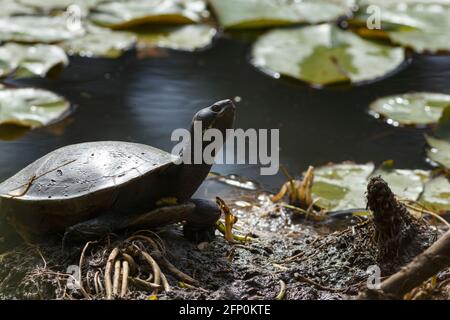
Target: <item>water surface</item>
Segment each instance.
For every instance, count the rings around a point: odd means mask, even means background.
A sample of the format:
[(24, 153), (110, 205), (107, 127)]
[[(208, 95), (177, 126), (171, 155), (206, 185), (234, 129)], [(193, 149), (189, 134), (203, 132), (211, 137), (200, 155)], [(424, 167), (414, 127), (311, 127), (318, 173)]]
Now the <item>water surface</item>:
[[(425, 158), (423, 130), (407, 128), (395, 128), (380, 122), (368, 115), (367, 110), (368, 104), (378, 97), (411, 91), (430, 91), (450, 93), (450, 56), (413, 56), (408, 65), (395, 74), (381, 81), (361, 86), (343, 86), (321, 89), (315, 89), (298, 82), (274, 79), (254, 68), (247, 60), (251, 42), (241, 39), (222, 38), (216, 41), (211, 49), (199, 53), (168, 52), (161, 56), (138, 59), (135, 52), (131, 52), (119, 59), (112, 60), (102, 59), (74, 58), (58, 79), (31, 79), (7, 82), (11, 84), (35, 86), (48, 89), (65, 96), (75, 105), (76, 109), (63, 128), (34, 130), (15, 140), (0, 142), (0, 182), (37, 158), (57, 148), (74, 143), (103, 140), (119, 140), (145, 143), (170, 151), (174, 143), (170, 141), (172, 129), (189, 126), (193, 113), (217, 100), (239, 96), (242, 100), (237, 105), (237, 128), (280, 128), (280, 161), (294, 174), (298, 174), (311, 164), (316, 165), (347, 160), (363, 163), (371, 160), (377, 163), (392, 158), (398, 168), (428, 168)], [(281, 173), (276, 176), (260, 176), (258, 166), (232, 165), (216, 165), (212, 170), (223, 173), (236, 173), (257, 180), (270, 189), (278, 187), (284, 178)]]

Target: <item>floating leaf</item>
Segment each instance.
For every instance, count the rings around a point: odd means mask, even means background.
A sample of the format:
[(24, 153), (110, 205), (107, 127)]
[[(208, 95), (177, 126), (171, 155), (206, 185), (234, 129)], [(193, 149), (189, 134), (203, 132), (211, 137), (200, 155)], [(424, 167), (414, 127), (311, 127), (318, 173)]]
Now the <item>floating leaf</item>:
[(314, 183), (312, 189), (313, 199), (317, 205), (328, 210), (343, 210), (357, 208), (365, 208), (366, 205), (364, 196), (367, 184), (367, 179), (374, 169), (374, 165), (370, 163), (363, 165), (346, 163), (340, 164), (332, 164), (316, 168), (314, 172)]
[(341, 30), (329, 24), (301, 28), (279, 29), (268, 32), (259, 38), (254, 45), (252, 52), (252, 64), (276, 76), (282, 74), (315, 84), (322, 85), (345, 81), (349, 81), (353, 83), (372, 80), (383, 76), (393, 71), (401, 65), (405, 57), (404, 50), (400, 48), (385, 46), (363, 39), (351, 32)]
[(445, 140), (438, 139), (430, 136), (426, 136), (427, 142), (431, 148), (427, 151), (427, 155), (429, 159), (445, 168), (450, 169), (450, 142)]
[(0, 124), (11, 124), (33, 128), (47, 125), (59, 119), (69, 111), (70, 105), (65, 99), (60, 96), (46, 90), (30, 88), (21, 88), (19, 89), (0, 89)]
[(200, 25), (190, 25), (177, 27), (157, 28), (159, 29), (151, 28), (141, 28), (134, 30), (138, 36), (139, 44), (145, 46), (154, 46), (178, 50), (193, 51), (207, 47), (212, 43), (213, 39), (216, 34), (216, 29), (210, 26), (198, 24)]
[(445, 108), (444, 109), (440, 118), (437, 126), (434, 133), (437, 138), (443, 139), (449, 141), (450, 141), (450, 105)]
[(407, 199), (415, 201), (418, 199), (424, 188), (424, 184), (427, 180), (430, 174), (428, 171), (422, 170), (393, 169), (392, 162), (387, 161), (374, 172), (372, 176), (381, 176), (388, 184), (391, 189), (398, 198)]
[(424, 191), (419, 200), (419, 202), (429, 209), (443, 213), (450, 211), (450, 185), (449, 178), (444, 176), (440, 176), (433, 179), (426, 183)]
[(106, 0), (43, 0), (19, 0), (22, 4), (38, 9), (43, 12), (51, 12), (57, 10), (63, 10), (67, 9), (70, 5), (77, 5), (80, 9), (85, 10), (95, 7), (98, 4)]
[[(392, 42), (411, 48), (418, 52), (427, 52), (450, 51), (450, 2), (446, 1), (410, 1), (398, 3), (383, 1), (365, 1), (365, 5), (372, 4), (379, 6), (379, 10), (381, 25), (382, 29)], [(353, 19), (363, 26), (369, 17), (367, 7), (363, 6), (359, 12)], [(380, 33), (369, 31), (364, 33), (369, 36)]]
[(421, 92), (419, 93), (410, 93), (385, 97), (379, 99), (372, 103), (369, 108), (371, 114), (378, 118), (381, 116), (385, 118), (389, 124), (396, 125), (425, 125), (437, 123), (441, 116), (445, 107), (450, 106), (450, 95)]
[(201, 21), (208, 16), (208, 12), (206, 8), (206, 3), (202, 0), (132, 0), (130, 1), (116, 1), (103, 3), (97, 6), (90, 16), (90, 19), (94, 22), (101, 25), (113, 28), (125, 28), (133, 26), (152, 23), (167, 24), (177, 24), (196, 23)]
[(3, 77), (14, 72), (16, 78), (21, 77), (36, 76), (45, 77), (50, 71), (68, 64), (68, 59), (64, 51), (60, 47), (53, 45), (48, 45), (38, 44), (33, 46), (8, 43), (0, 47), (0, 77)]
[(35, 14), (35, 10), (34, 9), (24, 5), (16, 0), (0, 0), (0, 17), (7, 17), (15, 15)]
[[(433, 4), (450, 5), (450, 0), (402, 0), (398, 2), (404, 5), (409, 4), (420, 4), (418, 3), (427, 4)], [(363, 6), (371, 5), (372, 4), (380, 6), (386, 6), (391, 5), (396, 2), (389, 0), (358, 0), (358, 5)]]
[(89, 27), (87, 34), (81, 37), (65, 41), (61, 45), (69, 55), (77, 55), (89, 57), (99, 57), (116, 58), (123, 54), (124, 51), (128, 50), (134, 46), (136, 42), (136, 37), (134, 34), (127, 32), (112, 31), (108, 29), (96, 27)]
[(218, 17), (220, 24), (225, 28), (255, 28), (271, 26), (279, 26), (302, 23), (304, 22), (314, 24), (336, 20), (341, 16), (348, 15), (352, 6), (355, 4), (355, 0), (315, 0), (293, 1), (267, 0), (210, 0), (211, 4)]
[(32, 43), (53, 43), (70, 39), (83, 35), (85, 31), (83, 28), (77, 29), (69, 29), (67, 20), (63, 17), (57, 16), (53, 17), (33, 16), (15, 16), (17, 17), (0, 18), (0, 41), (10, 41)]

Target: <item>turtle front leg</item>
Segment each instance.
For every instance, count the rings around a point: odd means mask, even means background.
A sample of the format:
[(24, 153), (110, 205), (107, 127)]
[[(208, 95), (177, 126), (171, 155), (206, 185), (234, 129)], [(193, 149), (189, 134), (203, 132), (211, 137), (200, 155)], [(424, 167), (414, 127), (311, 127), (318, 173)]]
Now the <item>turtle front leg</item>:
[(120, 225), (120, 217), (113, 215), (109, 215), (105, 214), (96, 218), (79, 223), (74, 225), (67, 228), (64, 234), (62, 243), (63, 251), (67, 252), (70, 255), (75, 252), (78, 247), (91, 240), (95, 240), (107, 235), (115, 230), (119, 229)]
[(63, 250), (74, 248), (73, 245), (82, 244), (90, 240), (98, 239), (109, 234), (109, 233), (126, 229), (151, 228), (158, 227), (186, 220), (196, 208), (195, 203), (187, 203), (179, 205), (160, 207), (143, 214), (104, 214), (93, 219), (82, 222), (67, 228), (63, 240)]
[(187, 216), (185, 224), (183, 230), (184, 236), (188, 239), (195, 242), (210, 242), (215, 238), (216, 222), (220, 218), (221, 212), (219, 208), (215, 202), (210, 200), (198, 199), (193, 199), (189, 202), (195, 204), (195, 210)]

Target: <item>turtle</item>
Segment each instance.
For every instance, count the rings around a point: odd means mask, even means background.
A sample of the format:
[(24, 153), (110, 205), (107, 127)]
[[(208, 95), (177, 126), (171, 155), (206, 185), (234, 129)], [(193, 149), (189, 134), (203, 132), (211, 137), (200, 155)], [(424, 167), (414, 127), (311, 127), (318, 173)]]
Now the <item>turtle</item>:
[[(234, 126), (235, 106), (231, 100), (221, 100), (201, 110), (194, 115), (190, 131), (190, 138), (178, 156), (147, 145), (129, 142), (113, 141), (88, 142), (66, 146), (51, 152), (32, 163), (0, 184), (0, 224), (17, 234), (26, 241), (31, 242), (44, 239), (51, 234), (62, 236), (64, 247), (71, 247), (75, 244), (100, 238), (112, 232), (139, 227), (153, 228), (184, 221), (183, 232), (185, 237), (193, 241), (210, 241), (214, 236), (216, 222), (220, 216), (220, 210), (215, 202), (208, 200), (191, 198), (208, 174), (212, 165), (203, 160), (199, 162), (179, 161), (189, 152), (192, 159), (195, 148), (190, 147), (194, 137), (194, 122), (200, 122), (203, 130), (210, 128), (219, 129), (226, 140), (226, 131)], [(201, 141), (203, 148), (207, 147), (207, 142)]]

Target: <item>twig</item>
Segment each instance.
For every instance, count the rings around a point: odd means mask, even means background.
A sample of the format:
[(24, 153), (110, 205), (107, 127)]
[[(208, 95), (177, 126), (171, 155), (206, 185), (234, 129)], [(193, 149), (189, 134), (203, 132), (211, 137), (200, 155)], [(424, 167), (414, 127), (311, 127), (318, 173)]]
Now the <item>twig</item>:
[(375, 296), (400, 298), (431, 277), (435, 275), (441, 270), (450, 267), (450, 231), (447, 231), (446, 233), (425, 251), (413, 259), (410, 263), (381, 283), (381, 287), (379, 291), (365, 292), (359, 297), (364, 299), (364, 298), (368, 297), (372, 298), (371, 294), (374, 292)]
[(274, 298), (277, 300), (284, 300), (286, 292), (286, 285), (284, 281), (282, 280), (279, 281), (280, 285), (280, 290), (276, 297)]
[(199, 282), (190, 276), (184, 273), (178, 269), (160, 254), (156, 254), (158, 255), (155, 255), (155, 260), (156, 258), (163, 268), (167, 270), (172, 274), (178, 279), (184, 282), (194, 285), (198, 286)]
[(347, 289), (339, 289), (326, 287), (321, 285), (317, 283), (312, 280), (300, 275), (301, 274), (295, 273), (294, 276), (299, 282), (303, 282), (312, 285), (320, 290), (338, 293), (341, 292), (343, 292)]
[[(442, 217), (438, 214), (434, 212), (427, 209), (420, 204), (414, 201), (410, 200), (398, 200), (400, 201), (404, 204), (403, 205), (410, 209), (417, 211), (421, 214), (425, 213), (426, 214), (430, 215), (437, 219), (444, 224), (450, 229), (450, 224)], [(419, 208), (411, 205), (405, 202), (410, 202), (420, 206)]]

